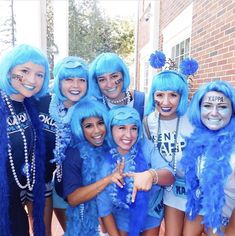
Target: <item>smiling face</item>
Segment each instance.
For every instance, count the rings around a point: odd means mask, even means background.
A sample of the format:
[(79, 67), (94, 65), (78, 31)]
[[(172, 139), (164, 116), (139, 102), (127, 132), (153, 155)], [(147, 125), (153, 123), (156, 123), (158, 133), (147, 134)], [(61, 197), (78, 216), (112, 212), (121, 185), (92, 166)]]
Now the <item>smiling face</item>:
[(137, 126), (133, 124), (128, 124), (130, 125), (116, 125), (112, 127), (112, 134), (114, 141), (116, 144), (118, 148), (119, 153), (121, 154), (125, 154), (129, 152), (131, 148), (136, 142), (138, 135), (138, 130)]
[(161, 119), (174, 119), (176, 116), (177, 118), (177, 110), (180, 99), (180, 95), (177, 92), (173, 91), (156, 91), (154, 94), (154, 98), (156, 105), (156, 107), (161, 116)]
[(114, 72), (116, 73), (105, 74), (98, 76), (97, 81), (102, 94), (109, 98), (110, 99), (119, 99), (120, 95), (121, 95), (123, 86), (123, 77), (121, 72)]
[(87, 141), (91, 144), (95, 146), (101, 146), (103, 143), (105, 138), (106, 132), (106, 128), (103, 119), (98, 117), (89, 117), (91, 118), (86, 118), (82, 123), (82, 129), (85, 137)]
[(45, 74), (45, 69), (43, 66), (30, 62), (28, 62), (23, 64), (15, 66), (12, 70), (10, 74), (11, 82), (12, 87), (18, 92), (17, 94), (13, 94), (11, 95), (12, 99), (19, 101), (23, 101), (25, 97), (30, 97), (34, 95), (40, 91), (43, 85)]
[(202, 100), (201, 107), (201, 120), (202, 122), (208, 129), (213, 130), (218, 130), (226, 126), (229, 122), (231, 118), (232, 114), (232, 108), (231, 101), (222, 93), (214, 91), (213, 91), (206, 93)]
[(87, 88), (87, 83), (86, 79), (82, 78), (66, 78), (61, 81), (61, 91), (63, 95), (67, 98), (66, 103), (72, 105), (77, 102), (86, 94)]

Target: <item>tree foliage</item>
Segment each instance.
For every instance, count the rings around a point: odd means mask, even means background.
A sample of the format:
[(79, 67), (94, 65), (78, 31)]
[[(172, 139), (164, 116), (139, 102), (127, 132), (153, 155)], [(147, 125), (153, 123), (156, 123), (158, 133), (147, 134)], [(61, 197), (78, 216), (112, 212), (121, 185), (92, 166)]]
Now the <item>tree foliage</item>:
[(16, 23), (15, 20), (14, 9), (13, 0), (12, 0), (8, 3), (6, 2), (8, 5), (7, 10), (8, 16), (6, 17), (1, 17), (0, 20), (0, 36), (1, 34), (0, 41), (0, 50), (1, 48), (0, 55), (2, 50), (3, 51), (4, 51), (11, 47), (15, 45), (16, 39), (15, 35), (16, 31), (15, 28)]
[(95, 0), (69, 0), (69, 55), (76, 55), (82, 57), (88, 61), (92, 60), (99, 54), (103, 52), (117, 52), (120, 56), (125, 57), (134, 52), (134, 28), (133, 23), (127, 20), (115, 19), (111, 19), (105, 16), (105, 14), (100, 10), (99, 5), (99, 1)]

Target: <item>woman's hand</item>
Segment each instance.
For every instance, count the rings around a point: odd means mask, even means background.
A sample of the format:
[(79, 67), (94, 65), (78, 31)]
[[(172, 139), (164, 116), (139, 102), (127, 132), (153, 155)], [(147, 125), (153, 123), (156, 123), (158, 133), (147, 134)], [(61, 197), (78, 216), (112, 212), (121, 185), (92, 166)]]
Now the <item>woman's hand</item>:
[(134, 184), (132, 194), (132, 202), (134, 202), (136, 197), (137, 191), (143, 190), (141, 191), (146, 191), (150, 190), (152, 186), (153, 180), (152, 174), (148, 171), (143, 171), (145, 172), (131, 173), (127, 173), (123, 176), (132, 177), (134, 180)]
[(115, 172), (113, 172), (110, 176), (110, 182), (116, 183), (120, 188), (123, 188), (123, 186), (125, 183), (123, 177), (124, 177), (123, 174), (125, 163), (124, 157), (121, 162), (118, 162), (116, 168)]

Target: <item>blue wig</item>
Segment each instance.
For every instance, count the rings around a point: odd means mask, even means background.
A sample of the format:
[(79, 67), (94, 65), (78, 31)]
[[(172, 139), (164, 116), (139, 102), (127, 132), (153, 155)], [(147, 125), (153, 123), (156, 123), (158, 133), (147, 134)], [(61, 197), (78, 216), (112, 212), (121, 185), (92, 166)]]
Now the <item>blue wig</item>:
[(71, 129), (72, 133), (76, 138), (76, 140), (83, 141), (85, 140), (85, 137), (83, 133), (82, 127), (82, 123), (86, 118), (95, 117), (99, 117), (103, 119), (106, 128), (108, 123), (108, 119), (107, 115), (108, 111), (106, 107), (100, 102), (91, 98), (87, 97), (85, 99), (75, 105), (74, 108), (72, 117), (71, 122)]
[(33, 96), (37, 98), (44, 96), (48, 91), (48, 87), (50, 76), (49, 68), (49, 64), (46, 56), (38, 49), (29, 45), (23, 44), (22, 44), (15, 47), (10, 51), (1, 59), (0, 64), (0, 88), (4, 91), (9, 95), (18, 93), (18, 91), (13, 88), (11, 84), (10, 78), (10, 74), (11, 72), (16, 66), (24, 64), (28, 62), (32, 62), (33, 63), (44, 67), (45, 71), (45, 73), (43, 85), (41, 89), (38, 93)]
[(53, 92), (55, 93), (59, 100), (64, 101), (67, 99), (62, 93), (61, 90), (61, 80), (69, 78), (84, 78), (87, 82), (88, 85), (87, 92), (89, 88), (88, 75), (88, 66), (84, 60), (82, 58), (74, 56), (68, 56), (70, 57), (66, 57), (61, 60), (56, 64), (53, 72), (54, 76)]
[(89, 72), (90, 81), (92, 89), (92, 95), (100, 99), (102, 98), (102, 94), (99, 88), (98, 84), (97, 77), (102, 75), (107, 74), (118, 72), (121, 72), (123, 77), (123, 85), (122, 92), (125, 92), (129, 86), (130, 82), (130, 76), (129, 71), (127, 66), (124, 62), (117, 54), (113, 53), (102, 53), (92, 62), (90, 67)]
[(180, 96), (180, 101), (179, 103), (176, 111), (178, 116), (180, 116), (184, 115), (187, 109), (188, 105), (188, 86), (185, 76), (175, 71), (171, 70), (165, 70), (154, 76), (151, 87), (150, 91), (147, 105), (145, 114), (147, 115), (154, 111), (156, 107), (154, 99), (154, 95), (156, 91), (168, 91), (166, 90), (177, 92)]
[(205, 94), (211, 91), (214, 91), (219, 92), (225, 95), (231, 102), (233, 111), (233, 115), (234, 115), (235, 107), (235, 91), (233, 87), (227, 82), (217, 80), (219, 81), (214, 81), (200, 87), (196, 92), (193, 97), (189, 107), (189, 118), (192, 124), (199, 128), (205, 127), (203, 123), (201, 121), (201, 114), (200, 116), (201, 110), (201, 103), (203, 98)]
[(138, 132), (138, 137), (136, 143), (137, 145), (142, 136), (142, 125), (141, 120), (139, 114), (136, 109), (126, 106), (116, 106), (109, 110), (108, 123), (107, 129), (108, 131), (108, 140), (111, 148), (117, 147), (117, 146), (113, 139), (112, 134), (112, 128), (113, 126), (117, 126), (133, 124), (137, 126)]

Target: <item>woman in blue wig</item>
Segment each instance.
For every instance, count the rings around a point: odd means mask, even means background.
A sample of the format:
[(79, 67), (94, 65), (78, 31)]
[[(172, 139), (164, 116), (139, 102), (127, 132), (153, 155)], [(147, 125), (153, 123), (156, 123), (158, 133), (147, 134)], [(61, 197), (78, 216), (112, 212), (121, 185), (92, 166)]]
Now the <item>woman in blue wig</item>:
[(96, 196), (108, 185), (113, 182), (117, 184), (121, 187), (123, 186), (122, 175), (123, 163), (119, 163), (117, 166), (116, 171), (97, 181), (97, 175), (101, 170), (102, 164), (105, 154), (109, 150), (105, 139), (106, 135), (107, 115), (106, 107), (101, 103), (93, 99), (85, 99), (76, 105), (73, 111), (73, 115), (71, 119), (71, 130), (73, 137), (72, 143), (65, 153), (66, 157), (63, 163), (63, 170), (62, 189), (60, 191), (69, 204), (67, 211), (67, 223), (65, 235), (72, 236), (72, 235), (95, 236), (99, 236), (99, 225), (96, 201)]
[(117, 162), (125, 161), (124, 172), (133, 172), (144, 173), (150, 177), (153, 184), (150, 192), (138, 191), (134, 200), (133, 193), (134, 182), (133, 178), (125, 178), (125, 183), (121, 188), (114, 184), (107, 187), (97, 198), (99, 213), (103, 220), (105, 227), (110, 235), (121, 235), (119, 236), (131, 235), (154, 236), (159, 234), (159, 226), (162, 219), (162, 215), (160, 210), (162, 203), (161, 195), (159, 203), (157, 193), (160, 185), (168, 185), (172, 184), (174, 180), (173, 171), (163, 159), (159, 155), (158, 150), (154, 149), (152, 143), (147, 140), (142, 139), (142, 126), (139, 114), (134, 108), (130, 108), (126, 106), (112, 108), (109, 112), (109, 118), (108, 129), (109, 143), (112, 148), (105, 158), (105, 162), (100, 171), (101, 178), (114, 171)]
[(117, 54), (113, 53), (103, 53), (98, 56), (95, 59), (91, 64), (89, 71), (92, 95), (104, 103), (109, 109), (115, 106), (126, 105), (130, 107), (134, 107), (139, 113), (142, 120), (144, 111), (144, 93), (135, 90), (131, 92), (128, 88), (130, 83), (130, 76), (129, 71), (126, 65), (123, 60)]
[[(164, 207), (165, 233), (166, 236), (181, 236), (185, 217), (186, 195), (184, 173), (180, 165), (180, 161), (185, 147), (185, 136), (189, 136), (193, 129), (189, 121), (186, 113), (188, 106), (188, 84), (185, 75), (177, 71), (171, 69), (165, 70), (155, 75), (153, 79), (149, 94), (146, 110), (146, 116), (144, 119), (144, 125), (147, 136), (151, 139), (155, 146), (159, 151), (161, 155), (169, 164), (173, 169), (176, 179), (173, 185), (164, 188), (164, 193), (163, 197)], [(186, 75), (193, 74), (196, 70), (186, 71)], [(153, 63), (152, 59), (156, 56), (151, 55), (150, 63)], [(194, 63), (185, 63), (187, 64), (194, 65)], [(193, 59), (188, 62), (194, 62)], [(157, 56), (160, 52), (156, 52)], [(183, 61), (181, 65), (185, 62)]]
[(193, 97), (190, 105), (189, 112), (190, 120), (195, 127), (195, 129), (191, 136), (187, 139), (187, 144), (182, 162), (185, 172), (187, 192), (187, 205), (186, 210), (188, 218), (186, 221), (184, 229), (184, 235), (201, 235), (204, 229), (210, 235), (224, 235), (222, 232), (228, 223), (235, 205), (235, 150), (234, 146), (235, 138), (235, 121), (234, 117), (235, 105), (235, 93), (234, 89), (229, 83), (222, 81), (214, 81), (199, 88)]
[[(65, 151), (69, 144), (71, 140), (71, 134), (70, 125), (72, 113), (75, 105), (79, 102), (86, 96), (88, 89), (88, 67), (86, 63), (82, 58), (74, 56), (69, 56), (64, 58), (57, 62), (53, 71), (54, 75), (53, 93), (50, 105), (49, 110), (51, 117), (55, 120), (56, 124), (56, 139), (54, 153), (54, 157), (53, 161), (56, 162), (56, 175), (57, 181), (61, 182), (62, 174), (62, 167), (61, 165), (65, 158)], [(54, 191), (53, 194), (53, 205), (55, 213), (64, 230), (65, 230), (66, 221), (65, 212), (67, 205)]]
[(33, 232), (35, 236), (45, 235), (45, 228), (43, 219), (44, 205), (44, 191), (45, 187), (44, 172), (44, 167), (45, 163), (44, 158), (44, 141), (42, 133), (42, 126), (38, 117), (38, 113), (35, 109), (34, 98), (37, 99), (46, 94), (50, 77), (48, 61), (45, 55), (39, 50), (29, 45), (23, 44), (15, 47), (2, 58), (0, 64), (0, 127), (0, 150), (1, 154), (0, 173), (0, 181), (1, 185), (0, 198), (0, 208), (2, 216), (0, 222), (0, 235), (4, 236), (15, 235), (13, 236), (29, 235), (29, 227), (28, 216), (23, 206), (32, 200), (33, 203)]

